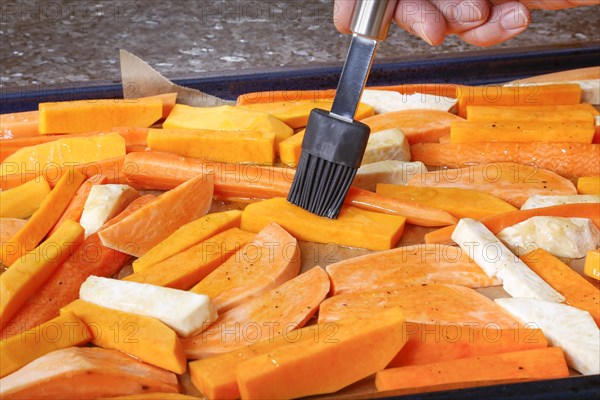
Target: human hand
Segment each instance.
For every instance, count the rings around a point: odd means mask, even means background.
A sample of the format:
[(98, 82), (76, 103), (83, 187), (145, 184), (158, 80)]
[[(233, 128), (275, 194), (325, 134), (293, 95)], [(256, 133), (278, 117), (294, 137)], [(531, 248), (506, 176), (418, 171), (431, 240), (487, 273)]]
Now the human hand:
[[(400, 0), (395, 10), (394, 21), (402, 28), (420, 37), (428, 43), (435, 46), (439, 45), (443, 42), (446, 35), (455, 34), (468, 43), (480, 46), (490, 46), (508, 40), (524, 31), (528, 26), (531, 20), (530, 9), (540, 9), (553, 10), (588, 5), (600, 5), (600, 0), (524, 0), (520, 1), (500, 0)], [(349, 29), (352, 13), (356, 0), (335, 0), (334, 11), (334, 21), (337, 29), (343, 33), (350, 33)]]

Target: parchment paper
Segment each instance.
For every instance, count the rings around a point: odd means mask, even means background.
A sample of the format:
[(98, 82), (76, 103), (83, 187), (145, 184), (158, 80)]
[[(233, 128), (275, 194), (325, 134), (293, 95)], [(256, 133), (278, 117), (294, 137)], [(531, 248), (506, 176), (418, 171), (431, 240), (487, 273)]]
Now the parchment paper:
[(199, 107), (208, 107), (224, 105), (232, 105), (236, 103), (221, 99), (198, 90), (185, 87), (175, 84), (161, 74), (140, 58), (125, 50), (120, 49), (120, 64), (124, 98), (135, 98), (177, 92), (177, 103), (182, 104)]

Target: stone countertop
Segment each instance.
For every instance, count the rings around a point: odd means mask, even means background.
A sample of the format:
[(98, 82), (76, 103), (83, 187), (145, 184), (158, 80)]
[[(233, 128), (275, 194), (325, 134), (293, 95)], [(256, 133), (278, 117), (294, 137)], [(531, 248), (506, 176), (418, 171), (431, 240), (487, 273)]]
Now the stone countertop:
[[(350, 39), (336, 31), (331, 21), (333, 13), (332, 0), (228, 0), (224, 1), (152, 0), (96, 0), (84, 1), (2, 0), (0, 20), (0, 55), (2, 70), (0, 86), (8, 89), (33, 84), (46, 85), (94, 80), (119, 80), (118, 49), (123, 48), (141, 57), (167, 77), (200, 75), (204, 72), (280, 66), (300, 66), (344, 61)], [(554, 11), (534, 11), (531, 27), (518, 37), (495, 47), (503, 49), (542, 45), (580, 43), (600, 40), (600, 6)], [(457, 53), (479, 49), (451, 36), (440, 47), (434, 47), (394, 26), (388, 39), (379, 48), (378, 59), (445, 53)]]

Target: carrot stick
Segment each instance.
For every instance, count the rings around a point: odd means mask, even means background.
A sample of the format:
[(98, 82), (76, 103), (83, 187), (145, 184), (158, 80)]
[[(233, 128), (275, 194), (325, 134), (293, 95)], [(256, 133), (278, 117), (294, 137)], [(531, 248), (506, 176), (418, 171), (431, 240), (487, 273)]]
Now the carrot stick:
[(236, 105), (246, 105), (260, 103), (267, 103), (288, 101), (292, 102), (302, 100), (306, 100), (321, 101), (327, 99), (333, 99), (335, 95), (335, 89), (329, 89), (325, 90), (286, 90), (274, 91), (252, 92), (241, 95), (237, 98)]
[(450, 137), (452, 143), (508, 142), (519, 143), (539, 142), (558, 143), (582, 143), (591, 144), (594, 133), (594, 119), (591, 115), (584, 113), (590, 119), (586, 121), (573, 121), (565, 120), (557, 122), (551, 122), (535, 120), (529, 121), (521, 119), (509, 121), (504, 120), (497, 122), (483, 122), (461, 121), (452, 123)]
[(521, 259), (538, 275), (551, 286), (566, 298), (566, 303), (575, 307), (589, 312), (594, 319), (596, 324), (600, 326), (600, 294), (597, 288), (570, 267), (544, 249), (540, 248), (522, 256)]
[(461, 387), (470, 387), (472, 382), (488, 381), (492, 384), (499, 380), (523, 380), (550, 379), (570, 376), (563, 352), (559, 347), (545, 348), (520, 351), (434, 363), (420, 366), (412, 366), (389, 369), (378, 372), (375, 381), (377, 389), (381, 391), (400, 389), (427, 388), (438, 385), (454, 383), (459, 383)]
[(420, 93), (453, 98), (457, 98), (458, 91), (466, 87), (462, 85), (447, 83), (419, 83), (415, 84), (407, 84), (384, 86), (369, 87), (366, 89), (379, 90), (395, 91), (403, 94), (409, 94)]
[(451, 360), (539, 348), (544, 348), (548, 346), (548, 342), (540, 329), (516, 328), (500, 329), (478, 326), (460, 326), (452, 324), (430, 324), (406, 323), (405, 330), (408, 340), (403, 348), (390, 363), (387, 368), (415, 365), (422, 365)]
[[(548, 207), (525, 210), (518, 210), (505, 213), (492, 215), (482, 218), (481, 221), (492, 233), (497, 234), (505, 228), (516, 224), (535, 216), (544, 216), (589, 218), (600, 230), (600, 210), (597, 204), (593, 203), (582, 203), (578, 204), (567, 204)], [(443, 244), (452, 243), (451, 236), (456, 225), (452, 225), (430, 232), (425, 235), (425, 243), (430, 244)]]
[(35, 136), (39, 136), (39, 114), (37, 110), (36, 111), (32, 111), (4, 114), (0, 114), (0, 140), (15, 138), (22, 138)]
[[(292, 182), (295, 170), (287, 168), (261, 167), (251, 165), (208, 162), (182, 157), (171, 153), (149, 152), (127, 154), (125, 158), (126, 180), (137, 189), (155, 189), (168, 190), (193, 177), (205, 172), (213, 172), (215, 176), (215, 195), (224, 200), (232, 198), (261, 199), (276, 197), (286, 197)], [(441, 226), (456, 223), (457, 219), (445, 211), (384, 196), (357, 188), (351, 188), (345, 200), (345, 204), (371, 211), (407, 217), (407, 223), (424, 226)]]
[(47, 235), (51, 235), (65, 220), (72, 220), (76, 222), (80, 220), (86, 200), (91, 190), (93, 185), (105, 184), (109, 179), (105, 176), (97, 174), (93, 176), (85, 181), (78, 190), (67, 206), (67, 207), (59, 219)]
[[(31, 137), (21, 137), (1, 140), (0, 157), (0, 162), (10, 155), (22, 148), (39, 144), (51, 142), (65, 137), (65, 135), (57, 134), (55, 135), (39, 135)], [(149, 128), (138, 128), (120, 127), (114, 128), (109, 131), (104, 132), (100, 131), (95, 131), (77, 134), (70, 134), (69, 137), (93, 137), (104, 133), (113, 132), (118, 134), (125, 139), (126, 148), (133, 147), (146, 147), (146, 139)]]
[[(7, 327), (0, 333), (0, 338), (6, 338), (20, 333), (58, 316), (60, 308), (66, 305), (79, 297), (79, 290), (82, 283), (91, 275), (108, 277), (119, 271), (131, 257), (126, 254), (103, 246), (96, 232), (84, 240), (83, 244), (76, 249), (66, 262), (61, 265), (41, 288), (37, 291), (8, 323)], [(147, 195), (138, 198), (128, 205), (126, 209), (103, 225), (101, 230), (117, 223), (144, 205), (156, 198), (152, 195)]]
[(412, 161), (420, 161), (430, 166), (458, 168), (464, 166), (496, 162), (512, 162), (520, 164), (533, 164), (543, 169), (547, 169), (565, 177), (596, 176), (600, 175), (600, 144), (565, 143), (464, 143), (460, 144), (424, 143), (411, 145)]
[(3, 264), (9, 266), (20, 257), (26, 253), (34, 249), (56, 223), (72, 198), (84, 180), (84, 176), (76, 171), (72, 171), (61, 178), (53, 190), (47, 195), (38, 209), (32, 216), (21, 230), (12, 238), (8, 242), (2, 243), (0, 259)]
[(464, 118), (467, 116), (467, 106), (480, 105), (508, 106), (549, 105), (566, 105), (577, 104), (581, 102), (582, 88), (577, 84), (556, 84), (554, 85), (537, 85), (512, 87), (496, 86), (473, 86), (463, 87), (459, 89), (457, 94), (458, 102), (458, 115)]

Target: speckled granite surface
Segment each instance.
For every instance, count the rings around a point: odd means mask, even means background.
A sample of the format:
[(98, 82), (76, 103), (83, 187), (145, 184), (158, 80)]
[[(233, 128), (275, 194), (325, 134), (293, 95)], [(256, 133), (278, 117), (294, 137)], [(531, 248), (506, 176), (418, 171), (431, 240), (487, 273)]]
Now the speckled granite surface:
[[(264, 0), (260, 1), (238, 0), (215, 1), (201, 0), (93, 0), (85, 1), (1, 0), (0, 34), (1, 86), (8, 88), (31, 84), (48, 84), (119, 78), (118, 49), (124, 48), (143, 58), (168, 77), (199, 74), (205, 71), (233, 70), (262, 67), (293, 66), (340, 61), (344, 59), (349, 41), (336, 31), (332, 23), (332, 0)], [(577, 43), (600, 40), (600, 6), (557, 11), (535, 11), (530, 29), (518, 37), (496, 47), (509, 48), (547, 44)], [(395, 58), (407, 55), (470, 51), (477, 48), (450, 36), (441, 47), (434, 48), (394, 26), (387, 42), (380, 47), (378, 59)]]

